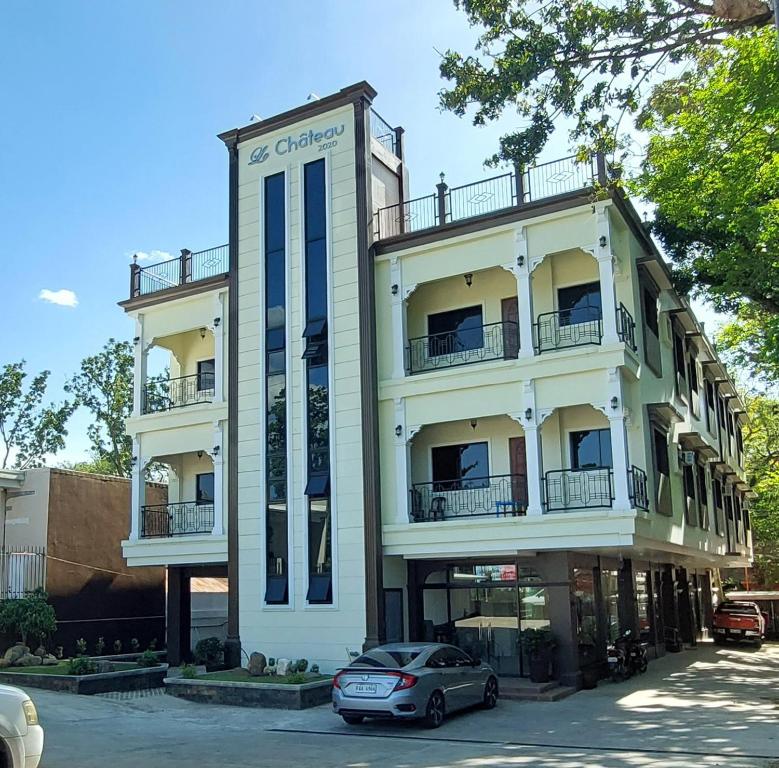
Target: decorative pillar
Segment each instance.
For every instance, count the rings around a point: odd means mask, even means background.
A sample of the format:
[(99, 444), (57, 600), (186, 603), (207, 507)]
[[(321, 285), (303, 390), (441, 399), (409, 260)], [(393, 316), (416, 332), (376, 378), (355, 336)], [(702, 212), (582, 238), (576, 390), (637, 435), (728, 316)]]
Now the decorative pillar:
[(224, 381), (225, 377), (224, 364), (224, 335), (225, 323), (223, 322), (224, 310), (224, 300), (225, 294), (221, 292), (216, 295), (215, 300), (213, 324), (210, 326), (214, 336), (214, 367), (215, 371), (214, 382), (214, 402), (220, 403), (224, 401)]
[(541, 442), (540, 428), (543, 420), (536, 411), (535, 402), (535, 389), (533, 379), (523, 383), (523, 400), (524, 412), (513, 418), (523, 425), (525, 440), (528, 498), (527, 516), (537, 516), (543, 514), (543, 504)]
[(395, 410), (394, 446), (395, 456), (395, 482), (396, 504), (393, 522), (397, 524), (405, 524), (410, 522), (410, 456), (411, 437), (406, 426), (405, 403), (404, 398), (398, 398), (394, 400)]
[(603, 320), (603, 345), (616, 344), (618, 341), (616, 318), (615, 258), (611, 248), (611, 239), (608, 209), (601, 204), (596, 204), (596, 239), (595, 254), (598, 264)]
[(512, 269), (517, 281), (517, 286), (520, 348), (518, 354), (518, 358), (532, 358), (534, 354), (533, 333), (533, 316), (531, 274), (526, 233), (526, 227), (520, 227), (517, 231), (515, 237), (515, 265)]
[(628, 472), (630, 465), (626, 428), (629, 417), (629, 411), (625, 408), (623, 400), (623, 390), (621, 373), (619, 368), (608, 369), (608, 382), (607, 391), (609, 399), (605, 405), (596, 405), (607, 417), (609, 421), (612, 456), (614, 495), (613, 507), (618, 510), (629, 510), (632, 506), (629, 487)]
[(223, 475), (224, 461), (224, 445), (223, 432), (221, 422), (215, 422), (213, 434), (213, 448), (211, 454), (213, 464), (214, 480), (214, 525), (212, 531), (212, 535), (221, 537), (224, 533), (223, 499), (224, 495), (223, 491), (224, 485)]
[(391, 315), (392, 323), (393, 355), (392, 378), (401, 380), (406, 374), (405, 349), (407, 339), (406, 324), (407, 296), (402, 283), (402, 272), (400, 258), (396, 256), (391, 258), (391, 271), (390, 275), (391, 285)]
[(138, 540), (141, 530), (140, 522), (141, 516), (141, 509), (145, 503), (145, 486), (144, 463), (140, 454), (141, 447), (139, 439), (135, 437), (132, 442), (132, 452), (133, 462), (131, 472), (131, 522), (129, 539), (132, 541)]
[(144, 336), (144, 315), (140, 313), (136, 319), (136, 331), (134, 341), (134, 368), (133, 391), (133, 417), (139, 417), (143, 412), (143, 399), (144, 387), (147, 375), (147, 345)]

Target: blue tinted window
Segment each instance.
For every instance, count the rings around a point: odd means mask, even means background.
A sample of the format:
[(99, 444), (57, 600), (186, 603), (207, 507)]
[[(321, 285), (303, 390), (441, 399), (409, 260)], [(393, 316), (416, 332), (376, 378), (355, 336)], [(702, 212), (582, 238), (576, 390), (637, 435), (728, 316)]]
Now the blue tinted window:
[(571, 457), (573, 469), (583, 469), (599, 467), (612, 467), (612, 461), (610, 429), (597, 429), (572, 432), (570, 437), (571, 443)]
[(305, 191), (304, 195), (305, 215), (305, 237), (308, 242), (319, 239), (324, 239), (326, 235), (325, 184), (325, 167), (324, 160), (319, 160), (305, 165), (304, 171)]

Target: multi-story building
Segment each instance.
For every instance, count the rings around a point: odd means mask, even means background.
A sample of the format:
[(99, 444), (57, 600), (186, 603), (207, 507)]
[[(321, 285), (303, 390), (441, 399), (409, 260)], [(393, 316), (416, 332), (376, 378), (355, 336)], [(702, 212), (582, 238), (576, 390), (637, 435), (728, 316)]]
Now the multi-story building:
[[(526, 674), (520, 630), (549, 625), (557, 639), (556, 670), (562, 683), (579, 684), (581, 666), (603, 657), (606, 643), (621, 628), (634, 628), (661, 654), (666, 643), (693, 642), (711, 610), (712, 577), (717, 568), (748, 563), (750, 539), (741, 438), (742, 407), (731, 381), (685, 299), (673, 290), (667, 266), (601, 157), (581, 165), (571, 157), (454, 188), (442, 178), (430, 195), (410, 198), (402, 129), (390, 127), (372, 108), (373, 88), (363, 82), (283, 114), (221, 135), (230, 156), (230, 245), (148, 267), (132, 266), (132, 297), (122, 305), (136, 320), (136, 414), (127, 424), (137, 448), (132, 534), (124, 549), (129, 563), (168, 565), (172, 634), (178, 633), (189, 574), (226, 567), (229, 578), (228, 658), (237, 662), (238, 647), (275, 656), (306, 657), (328, 670), (345, 663), (349, 652), (385, 639), (447, 639), (493, 663), (502, 675)], [(142, 468), (149, 461), (165, 462), (173, 470), (169, 504), (164, 510), (143, 505)], [(171, 349), (171, 381), (166, 384), (144, 381), (144, 356), (151, 343)]]

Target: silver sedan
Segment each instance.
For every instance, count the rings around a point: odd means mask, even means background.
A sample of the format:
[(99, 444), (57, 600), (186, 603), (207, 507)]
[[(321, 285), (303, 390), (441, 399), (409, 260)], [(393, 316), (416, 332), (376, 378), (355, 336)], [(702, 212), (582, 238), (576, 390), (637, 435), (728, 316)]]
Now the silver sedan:
[(332, 696), (334, 712), (342, 716), (345, 722), (351, 725), (359, 724), (366, 718), (422, 719), (427, 727), (436, 728), (442, 723), (446, 713), (476, 705), (489, 709), (495, 707), (498, 697), (498, 681), (494, 669), (453, 646), (439, 643), (395, 643), (380, 646), (365, 653), (335, 675)]

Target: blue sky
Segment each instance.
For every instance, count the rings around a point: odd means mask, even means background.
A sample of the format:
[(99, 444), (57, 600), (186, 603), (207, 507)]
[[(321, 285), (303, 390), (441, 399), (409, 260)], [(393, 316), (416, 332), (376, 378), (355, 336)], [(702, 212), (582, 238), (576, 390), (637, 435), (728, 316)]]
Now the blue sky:
[[(441, 170), (450, 183), (463, 183), (491, 173), (481, 165), (502, 132), (518, 125), (515, 117), (478, 130), (467, 121), (437, 110), (439, 50), (469, 48), (477, 35), (450, 0), (393, 0), (392, 4), (337, 0), (329, 3), (155, 0), (101, 2), (4, 0), (0, 7), (0, 90), (4, 102), (0, 126), (0, 253), (5, 301), (0, 304), (0, 364), (25, 357), (30, 370), (52, 369), (52, 395), (60, 398), (62, 385), (84, 356), (97, 352), (108, 337), (131, 338), (133, 328), (116, 303), (128, 295), (130, 255), (135, 251), (178, 253), (180, 248), (200, 249), (227, 242), (227, 154), (216, 133), (246, 123), (252, 112), (267, 117), (304, 102), (311, 91), (323, 96), (356, 81), (366, 79), (380, 92), (374, 106), (391, 123), (405, 126), (413, 195), (431, 192)], [(86, 414), (78, 414), (71, 422), (67, 450), (56, 458), (74, 460), (87, 455)], [(566, 153), (566, 137), (561, 131), (547, 151), (550, 157)]]

